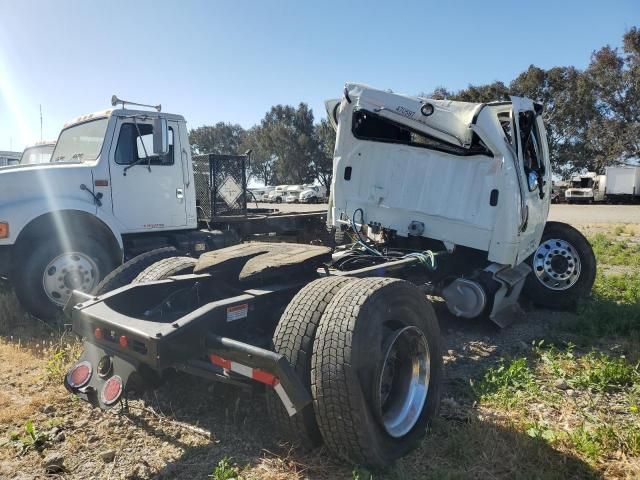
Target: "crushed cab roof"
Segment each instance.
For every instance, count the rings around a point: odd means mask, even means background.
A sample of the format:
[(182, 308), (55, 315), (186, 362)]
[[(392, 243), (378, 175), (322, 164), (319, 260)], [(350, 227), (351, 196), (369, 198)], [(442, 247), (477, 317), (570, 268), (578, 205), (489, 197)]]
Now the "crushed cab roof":
[[(425, 97), (412, 96), (376, 89), (365, 84), (353, 83), (347, 83), (345, 89), (351, 100), (356, 103), (356, 108), (363, 108), (394, 121), (399, 121), (408, 126), (422, 131), (453, 144), (468, 148), (472, 143), (473, 132), (470, 127), (477, 115), (485, 104), (477, 103), (430, 99)], [(422, 114), (421, 109), (426, 104), (433, 104), (433, 113), (429, 115)]]

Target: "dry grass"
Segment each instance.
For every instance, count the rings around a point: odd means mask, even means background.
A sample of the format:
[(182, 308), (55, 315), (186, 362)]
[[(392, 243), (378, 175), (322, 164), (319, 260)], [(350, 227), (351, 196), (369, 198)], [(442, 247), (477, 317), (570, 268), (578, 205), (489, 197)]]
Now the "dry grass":
[[(33, 321), (20, 310), (14, 297), (0, 289), (0, 384), (0, 433), (22, 430), (28, 419), (43, 429), (52, 421), (65, 420), (67, 439), (62, 445), (47, 448), (82, 454), (66, 478), (183, 478), (294, 480), (495, 479), (541, 479), (640, 478), (640, 390), (638, 340), (640, 309), (640, 278), (634, 272), (618, 271), (599, 276), (593, 300), (582, 306), (579, 315), (533, 311), (530, 316), (534, 338), (546, 340), (513, 352), (509, 340), (517, 326), (498, 332), (459, 335), (442, 324), (448, 342), (466, 353), (466, 363), (459, 360), (448, 363), (442, 412), (422, 446), (385, 472), (371, 472), (339, 462), (321, 449), (305, 454), (274, 443), (261, 398), (243, 399), (236, 392), (220, 401), (199, 380), (192, 385), (179, 380), (152, 396), (160, 416), (146, 414), (142, 402), (126, 416), (117, 417), (90, 409), (67, 394), (61, 384), (61, 375), (80, 352), (80, 343), (58, 330)], [(600, 268), (607, 262), (624, 266), (637, 261), (640, 228), (631, 225), (590, 231), (590, 235), (602, 234), (597, 241)], [(38, 453), (17, 458), (13, 447), (0, 447), (0, 477), (10, 478), (18, 473), (37, 476), (42, 473)], [(96, 458), (88, 439), (97, 434), (99, 444), (119, 450), (113, 474)], [(163, 415), (213, 431), (212, 439), (203, 438), (162, 419)], [(42, 407), (52, 405), (57, 413), (45, 415)], [(89, 419), (85, 427), (76, 426), (78, 419)], [(80, 470), (94, 462), (94, 470)], [(567, 386), (556, 386), (561, 379)]]

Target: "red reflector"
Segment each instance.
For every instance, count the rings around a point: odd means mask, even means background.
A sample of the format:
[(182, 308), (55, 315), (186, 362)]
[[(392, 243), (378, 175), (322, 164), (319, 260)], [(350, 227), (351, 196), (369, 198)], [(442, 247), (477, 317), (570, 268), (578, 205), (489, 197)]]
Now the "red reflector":
[(106, 405), (110, 405), (114, 403), (119, 399), (123, 389), (122, 380), (120, 376), (116, 375), (108, 379), (104, 385), (101, 392), (101, 398), (102, 402)]
[(103, 334), (101, 329), (99, 328), (95, 328), (94, 333), (95, 338), (97, 339), (101, 339), (103, 338)]
[(109, 183), (108, 180), (101, 180), (99, 179), (94, 181), (94, 185), (97, 187), (107, 187)]
[(221, 367), (225, 369), (230, 370), (231, 368), (231, 361), (228, 360), (216, 355), (212, 354), (211, 354), (209, 358), (212, 363)]
[(123, 335), (119, 337), (119, 343), (122, 348), (127, 348), (128, 346), (128, 340), (126, 336)]
[(278, 378), (273, 375), (262, 370), (258, 369), (253, 369), (253, 374), (252, 378), (257, 381), (262, 383), (274, 387), (278, 382)]
[(90, 362), (84, 361), (77, 364), (68, 372), (67, 377), (67, 382), (71, 387), (76, 388), (80, 388), (86, 385), (89, 381), (91, 377), (92, 372), (92, 368)]

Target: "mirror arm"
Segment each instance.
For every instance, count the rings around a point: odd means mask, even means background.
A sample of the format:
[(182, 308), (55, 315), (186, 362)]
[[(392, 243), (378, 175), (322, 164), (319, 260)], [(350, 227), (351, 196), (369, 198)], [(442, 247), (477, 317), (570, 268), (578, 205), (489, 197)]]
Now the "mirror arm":
[(135, 116), (134, 115), (133, 120), (134, 124), (136, 128), (138, 135), (138, 136), (141, 140), (140, 141), (142, 145), (145, 156), (147, 160), (147, 168), (149, 172), (151, 172), (150, 163), (150, 158), (146, 149), (146, 145), (145, 147), (144, 142), (142, 139), (142, 135), (136, 120)]

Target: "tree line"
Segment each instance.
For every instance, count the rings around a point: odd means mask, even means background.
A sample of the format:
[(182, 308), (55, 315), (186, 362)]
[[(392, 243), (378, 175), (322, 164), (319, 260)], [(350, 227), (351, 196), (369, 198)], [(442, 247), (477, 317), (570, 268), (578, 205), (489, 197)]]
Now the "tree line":
[(332, 163), (335, 140), (335, 132), (327, 120), (323, 119), (316, 125), (313, 113), (307, 104), (301, 102), (297, 107), (281, 105), (273, 106), (260, 123), (249, 129), (243, 129), (240, 125), (222, 122), (209, 126), (198, 127), (190, 131), (190, 142), (194, 153), (242, 154), (251, 148), (251, 158), (250, 175), (266, 185), (312, 183), (317, 180), (328, 189), (331, 181)]
[[(606, 166), (636, 161), (640, 156), (640, 29), (633, 27), (624, 34), (621, 49), (613, 48), (607, 45), (592, 53), (589, 64), (582, 70), (572, 66), (562, 66), (545, 69), (532, 65), (508, 84), (498, 81), (483, 85), (470, 85), (465, 89), (453, 92), (444, 87), (419, 95), (430, 98), (478, 102), (508, 100), (510, 95), (527, 96), (543, 104), (553, 171), (565, 179), (575, 171), (587, 170), (603, 173)], [(307, 104), (301, 103), (297, 106), (274, 105), (259, 124), (247, 130), (236, 124), (220, 122), (212, 126), (203, 126), (190, 131), (190, 140), (194, 153), (223, 153), (240, 154), (251, 148), (251, 176), (268, 185), (283, 183), (300, 184), (317, 180), (326, 187), (330, 186), (335, 133), (325, 118), (316, 124), (313, 113)]]

